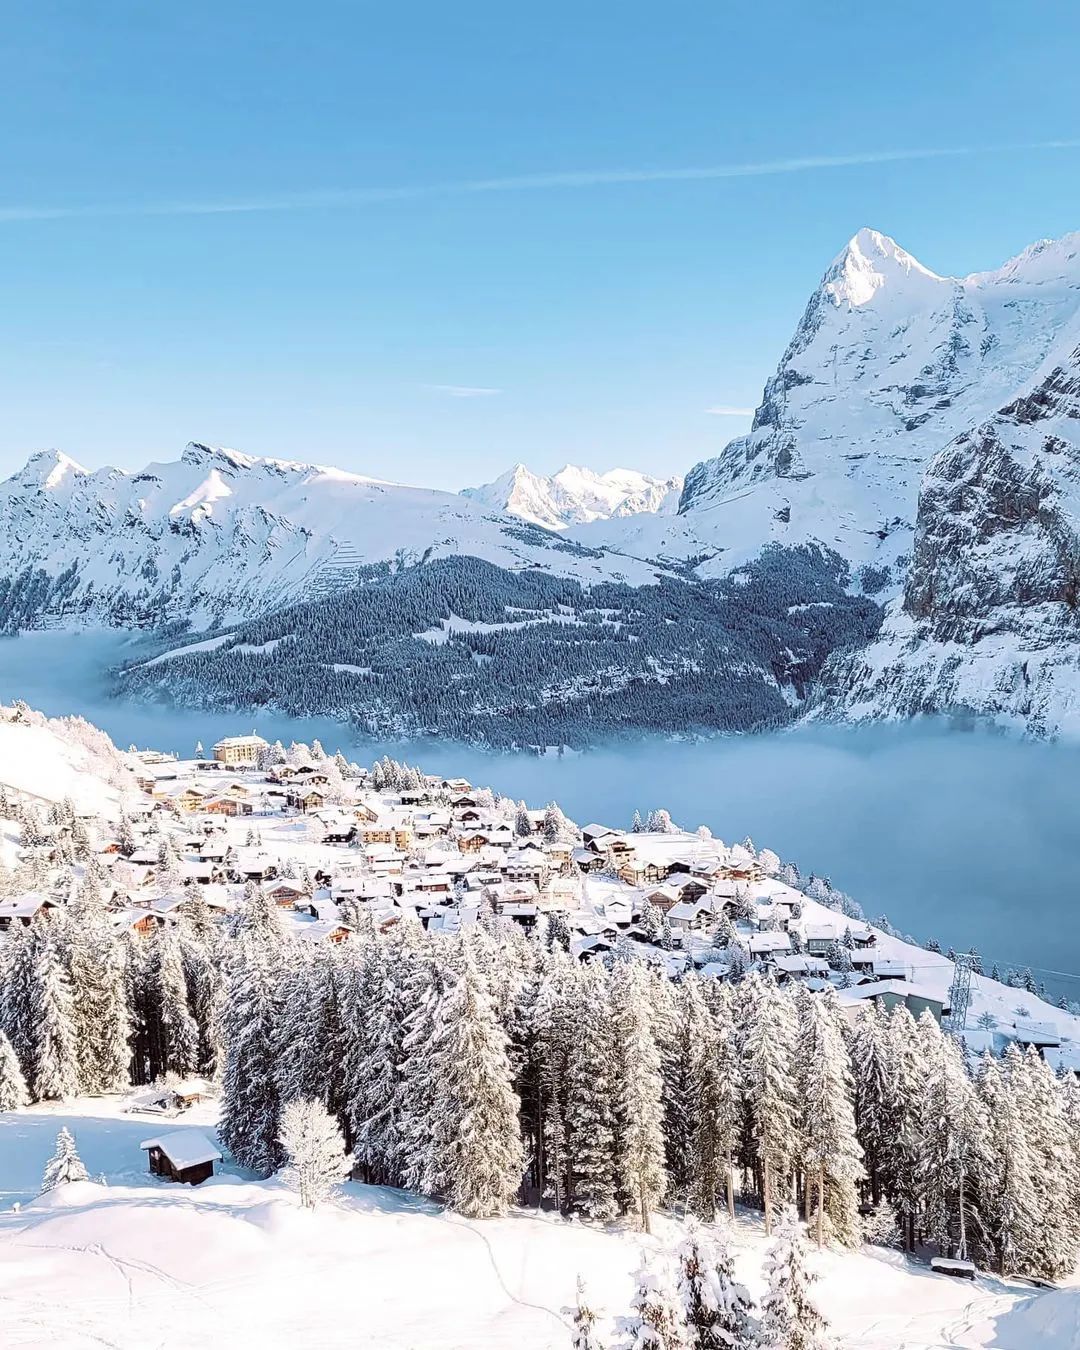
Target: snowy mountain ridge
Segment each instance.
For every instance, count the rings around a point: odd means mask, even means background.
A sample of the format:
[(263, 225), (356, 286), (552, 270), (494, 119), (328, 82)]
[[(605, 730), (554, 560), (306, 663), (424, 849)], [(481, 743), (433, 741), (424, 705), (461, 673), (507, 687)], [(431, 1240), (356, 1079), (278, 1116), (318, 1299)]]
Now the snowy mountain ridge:
[(462, 495), (493, 509), (502, 511), (548, 529), (559, 530), (600, 520), (633, 516), (644, 513), (666, 515), (674, 514), (682, 487), (682, 478), (674, 477), (662, 480), (634, 470), (612, 469), (602, 474), (585, 467), (567, 465), (552, 476), (539, 476), (520, 463), (489, 484), (462, 490)]
[[(775, 548), (802, 566), (798, 550), (823, 548), (847, 565), (850, 589), (889, 606), (890, 621), (860, 665), (844, 632), (831, 650), (823, 707), (839, 717), (892, 716), (962, 707), (1048, 735), (1079, 718), (1080, 685), (1071, 612), (1078, 416), (1072, 391), (1080, 342), (1080, 233), (1034, 243), (998, 268), (961, 277), (938, 275), (881, 232), (862, 228), (826, 269), (762, 398), (751, 429), (677, 481), (619, 469), (601, 473), (569, 466), (546, 478), (519, 464), (494, 482), (456, 494), (403, 486), (319, 465), (267, 459), (192, 443), (175, 463), (153, 463), (140, 473), (86, 469), (59, 452), (40, 452), (0, 488), (0, 632), (47, 623), (103, 622), (122, 627), (231, 624), (348, 591), (374, 575), (450, 557), (476, 558), (516, 573), (537, 569), (582, 585), (725, 582)], [(980, 597), (961, 614), (944, 591)], [(1005, 489), (985, 491), (991, 470)]]
[(629, 580), (636, 585), (653, 578), (656, 570), (646, 563), (580, 547), (532, 524), (451, 493), (399, 485), (321, 465), (266, 458), (191, 443), (176, 462), (152, 463), (136, 474), (109, 467), (90, 472), (58, 451), (39, 452), (0, 487), (0, 580), (0, 611), (7, 609), (6, 627), (41, 621), (78, 622), (82, 617), (130, 627), (183, 617), (199, 625), (250, 617), (294, 600), (330, 593), (356, 584), (364, 568), (376, 564), (406, 565), (464, 553), (513, 569), (536, 567), (585, 581)]

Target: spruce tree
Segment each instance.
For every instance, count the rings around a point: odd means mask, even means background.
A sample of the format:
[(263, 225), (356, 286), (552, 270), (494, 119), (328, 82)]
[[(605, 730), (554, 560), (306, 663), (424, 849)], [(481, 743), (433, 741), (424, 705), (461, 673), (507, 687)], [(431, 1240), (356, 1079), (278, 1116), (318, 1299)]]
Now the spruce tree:
[(883, 1007), (870, 1002), (858, 1014), (851, 1038), (850, 1049), (854, 1088), (857, 1133), (864, 1157), (872, 1202), (876, 1207), (880, 1202), (888, 1175), (888, 1147), (894, 1124), (891, 1112), (895, 1091), (893, 1084), (896, 1072), (888, 1041), (888, 1019)]
[(725, 1229), (721, 1226), (708, 1236), (695, 1225), (690, 1225), (677, 1253), (678, 1265), (677, 1285), (689, 1344), (695, 1350), (749, 1350), (757, 1345), (753, 1305), (745, 1288), (736, 1281), (733, 1261)]
[(919, 1108), (920, 1125), (917, 1186), (923, 1232), (946, 1255), (968, 1256), (969, 1242), (978, 1224), (976, 1180), (979, 1174), (985, 1142), (985, 1114), (967, 1070), (962, 1051), (952, 1037), (944, 1035), (931, 1013), (925, 1012), (916, 1025), (925, 1074)]
[(637, 961), (619, 965), (611, 978), (611, 1011), (615, 1037), (614, 1069), (616, 1076), (615, 1112), (617, 1135), (616, 1161), (619, 1193), (627, 1197), (644, 1231), (650, 1231), (650, 1215), (666, 1194), (667, 1178), (665, 1166), (660, 1055), (653, 1033), (647, 974)]
[(12, 1111), (28, 1104), (29, 1100), (29, 1092), (18, 1059), (6, 1034), (0, 1030), (0, 1111)]
[(571, 1033), (565, 1068), (564, 1103), (565, 1148), (569, 1207), (587, 1218), (601, 1222), (613, 1219), (618, 1211), (614, 1119), (613, 1032), (606, 979), (600, 966), (586, 965), (580, 968), (572, 990)]
[(805, 1265), (805, 1249), (796, 1211), (788, 1205), (781, 1213), (775, 1226), (775, 1240), (766, 1258), (765, 1271), (767, 1290), (762, 1300), (759, 1343), (762, 1350), (828, 1350), (827, 1323), (811, 1300), (810, 1288), (815, 1278)]
[(790, 999), (771, 980), (763, 981), (751, 975), (744, 984), (743, 1004), (748, 1014), (743, 1037), (743, 1085), (749, 1137), (765, 1213), (766, 1231), (770, 1232), (773, 1206), (787, 1197), (788, 1179), (794, 1156), (796, 1134), (795, 1067), (796, 1026)]
[(385, 942), (371, 935), (360, 947), (351, 969), (346, 996), (346, 1037), (344, 1061), (344, 1099), (353, 1153), (365, 1181), (387, 1184), (392, 1178), (397, 1160), (396, 1108), (402, 1057), (402, 1027), (396, 942)]
[(672, 1287), (667, 1271), (654, 1259), (644, 1264), (635, 1274), (635, 1290), (631, 1303), (631, 1316), (620, 1320), (624, 1335), (623, 1350), (684, 1350), (689, 1344), (678, 1298)]
[(185, 975), (179, 934), (174, 926), (165, 926), (155, 936), (155, 969), (157, 984), (157, 997), (162, 1033), (162, 1059), (165, 1070), (186, 1079), (198, 1070), (200, 1058), (200, 1039), (199, 1028), (189, 1006), (187, 981)]
[(978, 1180), (982, 1197), (981, 1207), (987, 1229), (987, 1239), (999, 1274), (1035, 1271), (1038, 1262), (1041, 1215), (1033, 1177), (1034, 1168), (1020, 1096), (1003, 1077), (997, 1061), (985, 1054), (981, 1064), (978, 1079), (979, 1092), (986, 1110), (988, 1143), (987, 1162)]
[(740, 1082), (729, 996), (726, 986), (718, 984), (713, 994), (713, 1010), (708, 1009), (697, 980), (688, 978), (683, 987), (690, 1049), (690, 1088), (687, 1112), (694, 1128), (690, 1157), (691, 1186), (689, 1200), (693, 1213), (706, 1223), (713, 1223), (718, 1207), (726, 1202), (729, 1213), (733, 1218), (733, 1160), (741, 1119)]
[(71, 907), (71, 921), (68, 933), (68, 968), (71, 982), (75, 1038), (80, 1091), (91, 1094), (119, 1092), (130, 1084), (131, 1042), (132, 1031), (123, 948), (115, 938), (96, 882), (88, 875)]
[(249, 937), (238, 939), (238, 951), (234, 954), (223, 1011), (224, 1070), (218, 1135), (240, 1165), (267, 1176), (280, 1166), (280, 1100), (276, 1078), (277, 1060), (278, 980), (273, 950)]
[(66, 1183), (88, 1180), (88, 1174), (77, 1151), (75, 1140), (65, 1125), (57, 1135), (55, 1152), (46, 1165), (42, 1182), (42, 1194), (46, 1193)]
[[(34, 1020), (29, 1084), (34, 1100), (66, 1099), (77, 1094), (79, 1085), (77, 1052), (71, 984), (59, 953), (56, 937), (42, 928), (36, 937), (33, 971), (32, 1015)], [(35, 920), (35, 923), (48, 924), (54, 920)]]
[(577, 1295), (574, 1307), (568, 1310), (572, 1315), (573, 1329), (572, 1350), (604, 1350), (604, 1346), (595, 1329), (597, 1318), (586, 1294), (583, 1280), (579, 1275), (577, 1283)]
[(519, 1103), (513, 1088), (506, 1036), (498, 1024), (490, 998), (479, 972), (471, 944), (465, 942), (461, 972), (442, 1000), (433, 1060), (437, 1070), (432, 1145), (440, 1188), (451, 1208), (469, 1217), (486, 1217), (504, 1214), (520, 1188), (524, 1166), (519, 1123)]
[(806, 994), (800, 1001), (801, 1023), (796, 1056), (800, 1114), (799, 1137), (808, 1215), (811, 1211), (810, 1196), (816, 1189), (817, 1220), (816, 1229), (819, 1247), (823, 1242), (827, 1217), (831, 1236), (844, 1245), (855, 1246), (860, 1242), (857, 1184), (864, 1174), (855, 1126), (852, 1082), (847, 1052), (838, 1023), (839, 1014), (831, 991), (821, 995)]

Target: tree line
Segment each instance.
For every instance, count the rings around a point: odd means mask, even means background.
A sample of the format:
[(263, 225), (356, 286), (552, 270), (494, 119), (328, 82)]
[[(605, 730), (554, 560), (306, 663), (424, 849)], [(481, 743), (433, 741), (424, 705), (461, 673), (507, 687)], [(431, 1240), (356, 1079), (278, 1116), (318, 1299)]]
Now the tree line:
[[(514, 573), (473, 557), (447, 558), (403, 569), (367, 568), (356, 586), (252, 620), (216, 650), (181, 652), (160, 664), (133, 663), (119, 677), (125, 692), (168, 693), (181, 703), (218, 709), (273, 705), (286, 711), (341, 716), (366, 736), (431, 735), (496, 745), (580, 744), (629, 733), (742, 730), (790, 721), (795, 713), (780, 691), (789, 686), (805, 697), (830, 651), (867, 640), (880, 624), (880, 607), (864, 596), (849, 594), (847, 565), (836, 555), (817, 547), (772, 548), (728, 578), (705, 582), (664, 579), (646, 587), (604, 582), (590, 587), (534, 570)], [(444, 634), (440, 630), (454, 617), (485, 627)], [(418, 636), (438, 632), (438, 643)]]
[(798, 1205), (817, 1240), (856, 1244), (866, 1232), (910, 1246), (920, 1242), (1007, 1271), (1054, 1278), (1073, 1266), (1080, 1247), (1080, 1090), (1071, 1075), (1058, 1079), (1036, 1053), (1015, 1048), (974, 1065), (930, 1015), (869, 1006), (850, 1024), (830, 990), (817, 995), (751, 971), (734, 983), (687, 976), (678, 982), (621, 952), (605, 964), (574, 961), (545, 920), (531, 935), (503, 927), (488, 913), (459, 935), (433, 934), (404, 923), (380, 933), (362, 910), (357, 934), (342, 946), (310, 945), (285, 935), (281, 914), (255, 884), (223, 928), (213, 923), (197, 898), (150, 938), (117, 935), (90, 877), (68, 907), (15, 932), (4, 948), (0, 990), (0, 1106), (122, 1089), (173, 1074), (221, 1075), (221, 1138), (239, 1164), (265, 1176), (282, 1166), (281, 1115), (292, 1101), (320, 1101), (339, 1123), (359, 1178), (436, 1196), (467, 1216), (499, 1215), (517, 1200), (546, 1203), (595, 1223), (631, 1215), (644, 1229), (662, 1204), (710, 1220), (739, 1201), (763, 1209), (767, 1226), (784, 1205)]

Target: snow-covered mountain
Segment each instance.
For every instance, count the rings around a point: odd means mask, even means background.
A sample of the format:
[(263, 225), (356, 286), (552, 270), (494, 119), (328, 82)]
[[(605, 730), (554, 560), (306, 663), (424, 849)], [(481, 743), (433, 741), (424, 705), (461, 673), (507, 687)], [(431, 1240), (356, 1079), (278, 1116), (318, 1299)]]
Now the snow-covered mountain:
[(316, 465), (261, 458), (191, 443), (176, 462), (151, 464), (139, 474), (108, 467), (91, 473), (60, 452), (40, 452), (0, 487), (0, 627), (43, 616), (64, 620), (84, 615), (130, 626), (183, 616), (197, 625), (248, 618), (293, 600), (325, 594), (355, 583), (364, 565), (385, 562), (400, 564), (459, 554), (479, 557), (510, 569), (539, 568), (586, 582), (616, 579), (640, 583), (654, 578), (655, 569), (637, 560), (589, 550), (512, 516), (455, 494), (399, 485)]
[(539, 476), (520, 463), (489, 484), (463, 490), (462, 495), (492, 509), (505, 512), (548, 529), (559, 530), (600, 520), (633, 516), (645, 513), (667, 515), (674, 514), (683, 482), (678, 476), (662, 480), (634, 470), (614, 469), (601, 474), (587, 468), (567, 465), (552, 476)]
[(998, 269), (961, 278), (937, 275), (881, 233), (859, 230), (826, 271), (765, 391), (751, 430), (690, 471), (683, 483), (621, 469), (602, 474), (570, 466), (546, 478), (519, 465), (492, 483), (457, 494), (401, 486), (342, 471), (190, 445), (180, 459), (133, 474), (110, 468), (91, 473), (56, 452), (37, 455), (0, 489), (0, 631), (47, 622), (101, 621), (130, 627), (187, 619), (195, 628), (238, 623), (300, 601), (328, 598), (371, 576), (370, 565), (402, 566), (450, 557), (477, 558), (516, 573), (536, 569), (583, 584), (622, 580), (634, 587), (665, 578), (727, 584), (754, 566), (754, 588), (732, 612), (739, 622), (793, 603), (785, 586), (806, 590), (807, 544), (831, 551), (812, 565), (839, 579), (847, 563), (851, 589), (888, 607), (886, 624), (862, 656), (840, 651), (856, 638), (847, 618), (816, 647), (802, 689), (826, 658), (824, 709), (843, 716), (894, 716), (958, 706), (1016, 720), (1041, 733), (1080, 723), (1075, 592), (1080, 592), (1080, 548), (1075, 541), (1080, 427), (1075, 391), (1080, 333), (1080, 233), (1034, 244)]
[(696, 465), (686, 477), (678, 515), (695, 537), (725, 551), (713, 565), (726, 569), (771, 540), (784, 544), (819, 540), (858, 566), (889, 567), (894, 586), (902, 582), (903, 559), (911, 552), (919, 487), (932, 457), (958, 435), (970, 430), (1023, 391), (1036, 374), (1073, 343), (1080, 306), (1080, 233), (1033, 245), (997, 270), (958, 278), (938, 276), (880, 232), (861, 229), (825, 272), (757, 409), (751, 432), (730, 442), (718, 457)]

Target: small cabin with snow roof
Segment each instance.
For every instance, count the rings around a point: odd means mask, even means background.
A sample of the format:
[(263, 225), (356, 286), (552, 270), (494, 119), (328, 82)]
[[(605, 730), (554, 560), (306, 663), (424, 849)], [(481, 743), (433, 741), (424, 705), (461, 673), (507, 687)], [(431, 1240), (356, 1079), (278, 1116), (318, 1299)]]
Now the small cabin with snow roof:
[(151, 1173), (171, 1181), (197, 1185), (214, 1174), (214, 1163), (221, 1161), (222, 1155), (203, 1132), (192, 1130), (177, 1130), (143, 1142), (140, 1147), (148, 1152), (149, 1168)]

